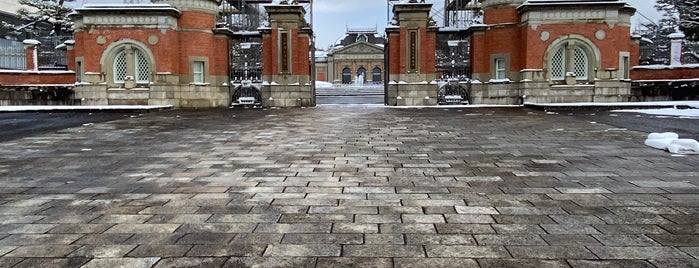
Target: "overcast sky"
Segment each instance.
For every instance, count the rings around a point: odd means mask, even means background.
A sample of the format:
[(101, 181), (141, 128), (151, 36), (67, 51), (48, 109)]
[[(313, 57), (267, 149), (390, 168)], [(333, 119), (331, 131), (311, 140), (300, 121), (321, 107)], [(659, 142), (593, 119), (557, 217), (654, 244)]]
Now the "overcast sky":
[[(347, 27), (356, 28), (378, 28), (379, 33), (383, 35), (385, 26), (387, 23), (387, 0), (313, 0), (314, 18), (314, 27), (318, 48), (326, 48), (330, 45), (334, 44), (339, 38), (343, 37)], [(652, 20), (656, 21), (661, 17), (653, 7), (655, 0), (624, 0), (628, 3), (638, 9), (639, 12)], [(434, 3), (433, 10), (440, 10), (444, 4), (444, 0), (426, 0), (427, 3)], [(123, 0), (87, 0), (86, 3), (123, 3)], [(636, 14), (632, 20), (636, 24), (647, 20)], [(78, 0), (74, 3), (79, 3), (82, 1)], [(141, 0), (144, 2), (150, 1), (148, 0)]]

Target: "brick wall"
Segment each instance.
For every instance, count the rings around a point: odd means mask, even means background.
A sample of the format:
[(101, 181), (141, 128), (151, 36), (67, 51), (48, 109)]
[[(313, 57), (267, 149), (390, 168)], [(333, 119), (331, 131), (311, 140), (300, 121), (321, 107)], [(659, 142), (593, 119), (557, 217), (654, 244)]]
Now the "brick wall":
[(73, 84), (76, 82), (76, 76), (75, 72), (71, 71), (58, 72), (54, 71), (47, 72), (37, 71), (0, 71), (0, 86), (29, 85), (49, 85), (62, 84), (60, 85)]
[(699, 79), (699, 65), (673, 66), (659, 66), (638, 66), (634, 67), (631, 71), (631, 76), (632, 80), (671, 80), (694, 79)]

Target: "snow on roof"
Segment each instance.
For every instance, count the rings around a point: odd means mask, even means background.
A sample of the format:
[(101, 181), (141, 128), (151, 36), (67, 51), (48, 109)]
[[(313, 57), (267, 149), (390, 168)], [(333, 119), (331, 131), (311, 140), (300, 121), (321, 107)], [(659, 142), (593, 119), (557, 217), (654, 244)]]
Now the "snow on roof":
[(141, 11), (158, 10), (170, 10), (179, 12), (179, 10), (169, 4), (159, 4), (161, 3), (153, 4), (123, 4), (114, 3), (110, 4), (87, 4), (80, 8), (75, 9), (76, 12), (83, 11), (93, 11), (97, 10), (104, 11), (108, 11), (115, 10), (113, 11), (128, 10), (137, 10)]

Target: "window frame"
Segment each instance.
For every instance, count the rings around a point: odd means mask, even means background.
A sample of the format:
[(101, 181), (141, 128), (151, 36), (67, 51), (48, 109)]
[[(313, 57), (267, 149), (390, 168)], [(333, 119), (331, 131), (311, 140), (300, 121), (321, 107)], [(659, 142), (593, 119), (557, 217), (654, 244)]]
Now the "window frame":
[[(123, 39), (109, 45), (104, 51), (100, 60), (100, 64), (103, 75), (100, 80), (106, 83), (108, 87), (130, 88), (135, 86), (142, 87), (148, 87), (153, 80), (153, 72), (157, 69), (155, 59), (149, 47), (133, 39)], [(121, 67), (115, 69), (115, 62), (120, 53), (124, 53), (126, 72), (122, 80), (118, 79), (116, 71)], [(138, 63), (138, 57), (136, 50), (140, 52), (141, 64)], [(126, 77), (134, 78), (132, 81), (127, 81)], [(136, 72), (140, 69), (142, 71), (140, 74)], [(140, 67), (145, 66), (145, 68)]]
[[(596, 76), (595, 70), (598, 69), (601, 62), (601, 53), (598, 47), (591, 41), (584, 36), (576, 34), (570, 34), (561, 36), (550, 44), (546, 50), (543, 65), (547, 73), (546, 76), (552, 84), (562, 83), (568, 84), (573, 83), (581, 84), (594, 82)], [(560, 77), (561, 73), (556, 72), (557, 66), (563, 66), (563, 77)], [(576, 62), (576, 50), (578, 55)], [(582, 69), (586, 73), (581, 73)]]
[(506, 59), (504, 58), (495, 58), (494, 61), (495, 66), (494, 69), (495, 72), (494, 79), (499, 80), (503, 80), (507, 78), (507, 72)]
[(206, 79), (205, 70), (206, 62), (204, 61), (198, 60), (194, 60), (192, 64), (192, 82), (195, 83), (206, 83)]

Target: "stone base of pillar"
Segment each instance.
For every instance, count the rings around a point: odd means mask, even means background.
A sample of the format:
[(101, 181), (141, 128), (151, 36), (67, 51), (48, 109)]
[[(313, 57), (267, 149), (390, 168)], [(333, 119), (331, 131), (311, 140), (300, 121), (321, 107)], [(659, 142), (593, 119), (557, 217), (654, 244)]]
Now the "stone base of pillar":
[(388, 85), (387, 97), (388, 101), (387, 105), (392, 106), (433, 106), (438, 105), (438, 97), (439, 89), (437, 84), (417, 83), (396, 83)]
[(263, 107), (315, 107), (315, 98), (313, 90), (310, 85), (297, 85), (294, 84), (290, 85), (262, 85), (262, 103)]

